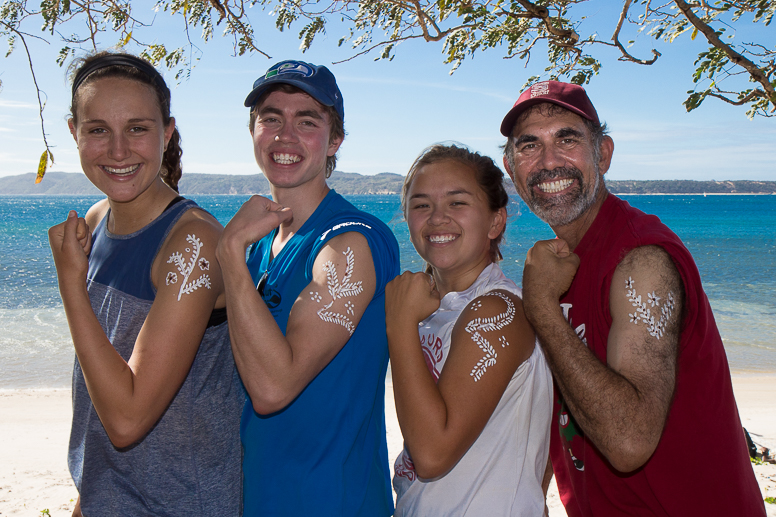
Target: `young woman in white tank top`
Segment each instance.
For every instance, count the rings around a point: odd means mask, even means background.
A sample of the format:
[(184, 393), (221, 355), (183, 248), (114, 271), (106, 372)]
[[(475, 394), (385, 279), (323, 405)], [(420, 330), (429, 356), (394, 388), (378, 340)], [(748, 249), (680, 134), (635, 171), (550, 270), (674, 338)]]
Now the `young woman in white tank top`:
[(543, 516), (546, 489), (542, 486), (548, 458), (552, 381), (544, 356), (523, 313), (520, 289), (504, 275), (496, 262), (501, 258), (498, 246), (506, 225), (508, 197), (503, 185), (503, 174), (490, 159), (461, 147), (436, 145), (425, 150), (413, 165), (404, 184), (402, 207), (416, 251), (429, 264), (425, 273), (405, 273), (391, 282), (386, 289), (386, 317), (396, 409), (406, 447), (395, 463), (394, 484), (397, 494), (396, 516), (518, 516)]

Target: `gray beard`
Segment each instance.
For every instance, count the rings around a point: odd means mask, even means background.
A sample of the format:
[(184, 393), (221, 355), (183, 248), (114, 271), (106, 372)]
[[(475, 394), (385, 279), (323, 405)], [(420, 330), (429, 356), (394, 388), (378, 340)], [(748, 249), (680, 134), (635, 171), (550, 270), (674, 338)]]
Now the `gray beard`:
[[(527, 185), (528, 189), (526, 194), (521, 193), (521, 197), (535, 215), (552, 227), (561, 227), (572, 223), (588, 210), (595, 202), (601, 181), (597, 163), (595, 169), (595, 181), (593, 185), (584, 182), (582, 173), (576, 168), (561, 167), (551, 170), (544, 169), (532, 174), (528, 179)], [(559, 197), (549, 200), (534, 195), (533, 187), (543, 182), (560, 178), (571, 178), (577, 180), (577, 185), (570, 191)]]

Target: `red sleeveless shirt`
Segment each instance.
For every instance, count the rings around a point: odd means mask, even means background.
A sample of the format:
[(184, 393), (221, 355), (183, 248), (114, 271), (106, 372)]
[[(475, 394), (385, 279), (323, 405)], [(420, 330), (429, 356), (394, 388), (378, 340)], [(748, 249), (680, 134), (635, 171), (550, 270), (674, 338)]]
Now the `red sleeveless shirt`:
[(659, 245), (671, 256), (683, 282), (685, 292), (684, 317), (680, 339), (675, 393), (661, 439), (653, 455), (644, 466), (631, 473), (623, 474), (613, 469), (577, 426), (556, 391), (551, 432), (551, 457), (561, 498), (570, 517), (585, 516), (605, 517), (610, 516), (765, 516), (764, 504), (751, 465), (733, 392), (728, 363), (721, 339), (695, 263), (680, 239), (655, 216), (645, 214), (610, 193), (593, 223), (574, 251), (582, 261), (568, 293), (561, 301), (566, 318), (596, 357), (606, 364), (608, 336), (612, 321), (609, 306), (610, 285), (615, 268), (632, 248), (649, 245)]

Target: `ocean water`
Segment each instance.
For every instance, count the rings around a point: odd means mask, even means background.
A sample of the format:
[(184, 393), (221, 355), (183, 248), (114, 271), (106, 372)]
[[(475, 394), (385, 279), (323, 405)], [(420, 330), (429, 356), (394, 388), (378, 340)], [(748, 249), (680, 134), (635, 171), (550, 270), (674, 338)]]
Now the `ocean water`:
[[(634, 206), (657, 215), (680, 236), (694, 256), (721, 332), (732, 370), (737, 372), (776, 373), (776, 196), (707, 196), (652, 195), (624, 197)], [(46, 230), (65, 218), (70, 208), (82, 214), (100, 197), (58, 197), (0, 196), (0, 388), (68, 387), (70, 382), (74, 353), (56, 282), (56, 273), (48, 245)], [(505, 259), (502, 265), (507, 275), (519, 282), (526, 253), (536, 240), (553, 238), (550, 228), (535, 217), (519, 199), (514, 199), (509, 207), (511, 215), (502, 249)], [(346, 196), (357, 206), (372, 213), (390, 225), (400, 243), (402, 269), (419, 270), (424, 266), (409, 242), (407, 229), (399, 211), (399, 197), (395, 195), (380, 196)], [(212, 213), (222, 224), (226, 224), (248, 196), (192, 196), (198, 203)]]

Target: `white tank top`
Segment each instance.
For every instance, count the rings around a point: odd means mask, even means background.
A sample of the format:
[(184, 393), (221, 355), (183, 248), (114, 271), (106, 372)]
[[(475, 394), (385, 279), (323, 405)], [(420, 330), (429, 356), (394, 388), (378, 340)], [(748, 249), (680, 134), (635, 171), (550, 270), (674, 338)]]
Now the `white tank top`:
[[(396, 517), (429, 516), (544, 516), (545, 500), (541, 485), (547, 462), (553, 389), (551, 374), (540, 346), (536, 343), (532, 355), (518, 367), (487, 424), (475, 442), (454, 467), (442, 477), (432, 480), (418, 479), (406, 448), (395, 461), (393, 482), (397, 495)], [(460, 313), (475, 298), (497, 289), (505, 290), (522, 297), (522, 290), (504, 275), (499, 266), (494, 263), (485, 268), (476, 281), (466, 291), (448, 293), (441, 301), (440, 308), (419, 326), (422, 347), (427, 364), (435, 379), (439, 377), (450, 349), (452, 330)]]

